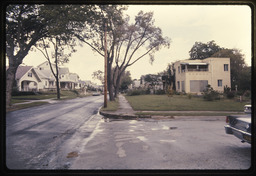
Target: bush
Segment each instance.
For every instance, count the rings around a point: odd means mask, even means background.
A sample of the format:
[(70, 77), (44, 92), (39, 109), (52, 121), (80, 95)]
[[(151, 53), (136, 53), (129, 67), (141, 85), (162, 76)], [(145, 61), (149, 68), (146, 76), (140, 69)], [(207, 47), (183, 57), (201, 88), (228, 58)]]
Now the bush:
[(204, 90), (203, 94), (203, 98), (208, 101), (219, 100), (220, 98), (220, 96), (218, 92), (213, 90), (213, 89), (209, 84), (205, 90)]
[(227, 91), (226, 95), (228, 99), (233, 99), (235, 97), (235, 93), (232, 91), (228, 92)]
[(38, 93), (31, 91), (26, 92), (20, 91), (12, 91), (12, 96), (22, 96), (31, 95), (35, 95)]
[(164, 90), (156, 90), (155, 93), (157, 95), (162, 95), (166, 94)]
[(134, 96), (139, 95), (143, 95), (147, 94), (147, 91), (142, 89), (137, 89), (139, 90), (131, 90), (127, 92), (127, 96)]

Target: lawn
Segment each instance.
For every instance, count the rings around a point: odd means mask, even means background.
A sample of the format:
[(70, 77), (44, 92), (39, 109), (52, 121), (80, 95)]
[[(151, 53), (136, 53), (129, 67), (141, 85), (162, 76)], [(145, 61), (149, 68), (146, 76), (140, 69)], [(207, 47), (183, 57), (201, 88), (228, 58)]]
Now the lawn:
[(126, 96), (126, 98), (134, 110), (139, 111), (243, 111), (243, 108), (245, 104), (250, 104), (250, 102), (238, 102), (234, 100), (236, 99), (224, 99), (212, 101), (207, 101), (200, 97), (192, 97), (190, 100), (187, 96), (177, 95), (170, 97), (169, 97), (165, 95), (141, 95), (137, 96)]
[[(57, 100), (57, 96), (56, 92), (42, 92), (42, 93), (35, 95), (30, 95), (16, 96), (12, 96), (11, 102), (13, 106), (7, 109), (7, 112), (31, 107), (36, 106), (38, 106), (49, 103), (47, 101), (39, 102), (34, 102), (23, 104), (17, 104), (15, 103), (20, 103), (27, 102), (30, 100), (38, 100), (53, 99)], [(86, 95), (78, 93), (80, 92), (78, 91), (61, 90), (61, 100), (71, 99), (79, 97), (91, 96), (91, 94), (86, 94)]]

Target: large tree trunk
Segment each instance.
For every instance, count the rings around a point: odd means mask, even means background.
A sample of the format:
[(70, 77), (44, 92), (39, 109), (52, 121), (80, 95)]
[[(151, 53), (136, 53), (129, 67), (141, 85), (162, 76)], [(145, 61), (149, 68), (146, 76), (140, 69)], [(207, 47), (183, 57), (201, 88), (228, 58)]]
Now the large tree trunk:
[(108, 66), (107, 71), (107, 82), (109, 95), (109, 99), (110, 101), (114, 101), (116, 99), (114, 99), (113, 84), (112, 74), (111, 67), (112, 64), (107, 63), (109, 64), (106, 65)]
[(6, 108), (9, 108), (11, 105), (11, 101), (13, 84), (15, 80), (15, 76), (18, 66), (10, 65), (7, 71), (6, 72)]
[(121, 80), (121, 74), (118, 74), (116, 81), (116, 84), (114, 97), (117, 98), (119, 91)]

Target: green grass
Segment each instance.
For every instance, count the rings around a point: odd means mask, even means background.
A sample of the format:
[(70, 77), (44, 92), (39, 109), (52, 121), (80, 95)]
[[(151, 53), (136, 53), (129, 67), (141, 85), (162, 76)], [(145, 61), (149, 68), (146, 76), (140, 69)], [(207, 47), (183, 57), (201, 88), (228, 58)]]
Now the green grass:
[(118, 109), (119, 105), (119, 102), (117, 97), (115, 101), (108, 101), (107, 103), (107, 107), (105, 108), (101, 108), (101, 111), (115, 111)]
[(36, 102), (24, 104), (14, 105), (7, 109), (6, 110), (7, 112), (12, 111), (14, 111), (27, 108), (38, 106), (46, 104), (48, 104), (48, 102), (44, 102), (42, 101), (40, 102)]
[[(157, 112), (137, 112), (136, 115), (142, 116), (146, 115), (155, 116), (225, 116), (230, 115), (230, 113), (220, 112), (213, 113), (203, 112), (204, 111), (200, 112), (195, 112), (185, 113), (181, 111), (182, 112), (163, 112), (165, 111), (159, 112), (159, 111)], [(231, 113), (235, 115), (236, 114), (240, 114), (242, 113), (237, 113), (233, 112), (235, 113)]]
[[(49, 103), (45, 101), (40, 102), (36, 102), (24, 104), (15, 104), (17, 103), (28, 102), (26, 101), (33, 100), (38, 100), (53, 99), (57, 100), (57, 93), (55, 92), (42, 92), (41, 94), (35, 95), (17, 96), (12, 96), (11, 102), (13, 106), (7, 109), (7, 113), (9, 111), (13, 111), (17, 110), (41, 105)], [(61, 99), (59, 100), (73, 99), (73, 98), (90, 96), (93, 94), (88, 94), (86, 95), (82, 94), (78, 94), (73, 91), (66, 90), (62, 90), (61, 93)], [(77, 92), (81, 93), (79, 91), (79, 90)]]
[(241, 103), (234, 100), (224, 99), (212, 101), (205, 101), (203, 98), (199, 97), (194, 97), (190, 99), (186, 96), (176, 95), (172, 97), (169, 97), (165, 95), (142, 95), (138, 96), (126, 96), (126, 98), (129, 102), (133, 109), (139, 111), (243, 111), (243, 108), (245, 104), (249, 104), (251, 102), (241, 102)]

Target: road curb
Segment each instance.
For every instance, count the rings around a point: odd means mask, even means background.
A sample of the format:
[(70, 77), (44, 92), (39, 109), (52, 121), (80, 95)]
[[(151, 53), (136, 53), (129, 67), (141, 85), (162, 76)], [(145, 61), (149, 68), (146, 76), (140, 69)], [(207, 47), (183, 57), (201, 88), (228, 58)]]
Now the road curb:
[(137, 115), (127, 114), (118, 114), (111, 112), (113, 113), (110, 112), (102, 111), (98, 112), (101, 113), (99, 114), (108, 118), (124, 118), (128, 119), (133, 118), (142, 118), (138, 116)]

